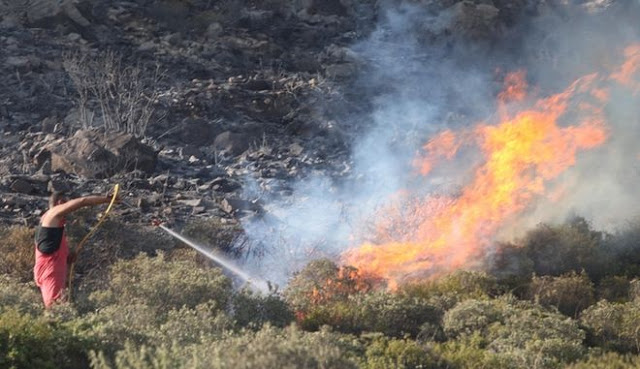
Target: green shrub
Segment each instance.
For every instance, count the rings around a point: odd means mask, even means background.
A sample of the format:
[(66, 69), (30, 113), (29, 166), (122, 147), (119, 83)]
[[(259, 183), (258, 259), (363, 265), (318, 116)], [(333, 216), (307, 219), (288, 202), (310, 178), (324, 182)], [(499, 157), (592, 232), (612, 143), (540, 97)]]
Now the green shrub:
[(580, 312), (595, 302), (593, 285), (585, 271), (579, 274), (575, 272), (571, 272), (558, 277), (548, 276), (534, 276), (531, 282), (530, 287), (529, 297), (544, 306), (552, 306), (556, 308), (565, 315), (576, 318)]
[(468, 299), (482, 299), (497, 295), (499, 290), (496, 278), (484, 272), (464, 271), (459, 271), (432, 281), (414, 282), (400, 287), (399, 293), (406, 296), (422, 298), (427, 300), (432, 304), (443, 310), (447, 310), (454, 306), (459, 302)]
[(472, 335), (478, 332), (482, 336), (486, 336), (488, 327), (492, 324), (504, 320), (505, 307), (498, 304), (496, 300), (466, 300), (459, 303), (453, 308), (449, 310), (444, 314), (443, 321), (443, 327), (444, 331), (448, 336), (453, 338), (464, 335)]
[(602, 279), (596, 288), (596, 295), (599, 301), (603, 299), (612, 302), (624, 302), (629, 301), (631, 283), (626, 277), (618, 276), (610, 276)]
[(392, 337), (401, 337), (408, 335), (415, 337), (420, 333), (426, 323), (437, 328), (443, 313), (426, 300), (414, 297), (404, 296), (396, 293), (382, 292), (372, 292), (353, 296), (350, 300), (352, 307), (356, 312), (356, 329), (360, 331), (379, 332)]
[[(540, 306), (506, 297), (490, 300), (466, 300), (444, 314), (443, 324), (445, 332), (451, 337), (474, 341), (477, 348), (490, 350), (494, 355), (486, 356), (501, 362), (500, 367), (525, 368), (535, 367), (542, 368), (558, 368), (563, 364), (580, 358), (584, 353), (583, 341), (585, 335), (576, 322), (556, 312), (546, 310)], [(486, 354), (473, 351), (484, 358)]]
[(411, 369), (432, 368), (438, 365), (439, 359), (425, 347), (412, 340), (404, 339), (390, 339), (378, 334), (370, 337), (371, 341), (366, 346), (366, 350), (364, 358), (360, 366), (363, 369)]
[(213, 300), (218, 308), (225, 309), (231, 295), (231, 281), (221, 273), (219, 268), (199, 268), (192, 263), (184, 261), (167, 261), (161, 252), (157, 257), (150, 257), (142, 254), (131, 260), (120, 260), (111, 267), (108, 285), (105, 290), (94, 292), (89, 298), (96, 306), (101, 307), (114, 304), (120, 306), (142, 304), (155, 308), (156, 314), (163, 314), (172, 309), (178, 309), (184, 306), (191, 307)]
[(299, 368), (320, 369), (357, 369), (355, 359), (351, 358), (355, 353), (349, 351), (350, 344), (344, 342), (345, 338), (325, 330), (313, 333), (306, 333), (292, 327), (283, 330), (265, 325), (259, 332), (245, 331), (238, 334), (230, 334), (223, 338), (189, 346), (181, 346), (177, 345), (154, 347), (128, 345), (116, 355), (115, 360), (111, 361), (103, 355), (92, 353), (92, 368), (97, 369), (152, 369), (170, 368), (211, 369), (244, 369), (267, 368), (295, 369)]
[(591, 356), (586, 360), (569, 365), (564, 369), (635, 369), (640, 368), (640, 356), (623, 355), (614, 352), (610, 352), (602, 355)]
[(591, 344), (605, 348), (625, 352), (631, 351), (636, 353), (640, 352), (640, 313), (640, 305), (636, 302), (631, 302), (620, 304), (602, 300), (584, 311), (581, 315), (580, 320), (589, 332), (589, 340)]
[(515, 245), (510, 243), (498, 243), (496, 246), (496, 253), (492, 259), (488, 269), (488, 273), (497, 278), (497, 282), (502, 292), (510, 292), (519, 297), (525, 295), (534, 270), (534, 263), (527, 255), (527, 251), (524, 247)]
[(578, 217), (563, 225), (551, 225), (541, 224), (535, 229), (527, 233), (523, 239), (519, 241), (519, 245), (524, 248), (526, 255), (533, 263), (533, 271), (539, 275), (552, 275), (556, 276), (573, 271), (578, 272), (585, 270), (592, 279), (597, 280), (606, 275), (610, 269), (611, 259), (602, 244), (604, 234), (592, 230), (586, 220)]
[(0, 259), (0, 275), (4, 274), (17, 279), (22, 282), (33, 281), (33, 268), (35, 261), (35, 252), (34, 229), (24, 226), (0, 226), (0, 252), (2, 256)]
[(293, 313), (286, 302), (278, 294), (269, 294), (265, 296), (253, 293), (249, 290), (244, 289), (234, 294), (232, 298), (232, 303), (233, 317), (237, 324), (243, 327), (261, 328), (266, 322), (277, 327), (283, 327), (287, 326), (293, 321), (294, 317)]
[(581, 358), (585, 353), (585, 349), (582, 344), (586, 334), (579, 327), (576, 321), (557, 313), (548, 311), (538, 306), (523, 304), (516, 305), (514, 310), (505, 316), (505, 320), (492, 325), (487, 336), (488, 343), (487, 348), (499, 354), (501, 361), (510, 363), (513, 368), (560, 368), (565, 364)]
[(379, 291), (352, 295), (345, 301), (339, 301), (328, 304), (317, 305), (309, 309), (305, 316), (298, 320), (302, 328), (308, 330), (317, 330), (324, 325), (328, 325), (341, 332), (346, 333), (379, 332), (392, 337), (403, 337), (407, 335), (415, 337), (426, 329), (425, 324), (429, 325), (434, 329), (438, 328), (442, 312), (423, 299), (410, 297), (388, 292)]
[(107, 306), (79, 318), (76, 323), (76, 332), (82, 336), (100, 342), (102, 346), (99, 349), (111, 354), (122, 348), (127, 341), (140, 345), (149, 342), (150, 338), (157, 330), (160, 324), (159, 318), (156, 314), (155, 309), (145, 304), (133, 302), (129, 304), (115, 305)]
[(192, 343), (198, 343), (202, 341), (222, 337), (225, 332), (233, 328), (233, 322), (227, 315), (219, 310), (212, 301), (197, 306), (192, 309), (185, 307), (178, 310), (173, 310), (169, 312), (165, 321), (158, 327), (157, 331), (152, 332), (150, 341), (156, 345), (163, 344), (167, 345), (174, 344), (184, 345)]
[(636, 217), (635, 219), (630, 220), (626, 226), (606, 239), (605, 245), (609, 254), (615, 258), (615, 264), (611, 269), (620, 275), (624, 275), (631, 279), (640, 276), (640, 218)]
[(0, 311), (10, 308), (25, 313), (29, 313), (33, 315), (37, 315), (42, 312), (43, 307), (44, 307), (41, 296), (36, 286), (32, 283), (21, 283), (13, 279), (6, 276), (0, 276)]
[(89, 346), (88, 342), (75, 337), (66, 327), (58, 322), (48, 320), (43, 317), (37, 317), (22, 314), (15, 310), (8, 309), (0, 312), (0, 367), (13, 369), (28, 368), (51, 369), (62, 368), (86, 368), (88, 363), (85, 352)]
[(284, 292), (285, 299), (291, 306), (297, 314), (302, 315), (318, 305), (330, 304), (339, 301), (346, 301), (349, 296), (362, 292), (370, 291), (378, 281), (361, 276), (355, 268), (351, 267), (338, 267), (336, 263), (328, 259), (321, 259), (312, 261), (300, 271), (295, 274)]
[(441, 364), (441, 368), (452, 369), (513, 369), (510, 365), (501, 361), (499, 355), (487, 349), (485, 339), (476, 333), (470, 336), (463, 336), (457, 339), (434, 345), (432, 348), (435, 354), (440, 357)]

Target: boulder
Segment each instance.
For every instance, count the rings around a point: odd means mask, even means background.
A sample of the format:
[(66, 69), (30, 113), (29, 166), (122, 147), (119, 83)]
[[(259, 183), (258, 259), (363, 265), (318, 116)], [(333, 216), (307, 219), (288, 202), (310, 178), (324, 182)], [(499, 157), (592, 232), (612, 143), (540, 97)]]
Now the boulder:
[(24, 179), (18, 178), (11, 183), (10, 189), (15, 192), (26, 194), (31, 194), (35, 192), (35, 187), (28, 181)]
[(89, 178), (104, 178), (109, 177), (119, 172), (129, 172), (135, 170), (140, 170), (147, 173), (153, 173), (157, 162), (157, 153), (150, 147), (138, 141), (134, 136), (125, 133), (111, 132), (106, 133), (94, 130), (80, 130), (73, 137), (56, 141), (46, 146), (51, 153), (51, 163), (53, 171), (62, 171), (68, 173), (72, 173)]
[(239, 155), (249, 149), (250, 145), (254, 140), (251, 135), (229, 132), (231, 131), (227, 131), (220, 134), (215, 138), (214, 142), (213, 147), (215, 151), (235, 156)]
[(492, 5), (486, 4), (476, 4), (471, 1), (466, 0), (458, 3), (450, 8), (451, 20), (450, 27), (453, 34), (475, 39), (486, 38), (495, 33), (496, 28), (498, 25), (498, 20), (499, 10)]
[(203, 119), (186, 118), (182, 122), (178, 134), (179, 135), (181, 144), (186, 145), (201, 146), (210, 144), (221, 131), (211, 123)]

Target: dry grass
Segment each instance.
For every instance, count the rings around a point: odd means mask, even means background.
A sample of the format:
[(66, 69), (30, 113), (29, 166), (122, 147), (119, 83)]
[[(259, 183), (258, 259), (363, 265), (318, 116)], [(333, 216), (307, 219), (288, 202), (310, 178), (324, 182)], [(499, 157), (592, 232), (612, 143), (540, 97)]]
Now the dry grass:
[(33, 267), (35, 258), (34, 253), (34, 249), (35, 245), (34, 240), (34, 229), (24, 226), (14, 226), (6, 227), (0, 227), (0, 252), (2, 256), (0, 259), (0, 274), (8, 275), (17, 279), (23, 282), (29, 281), (33, 279)]

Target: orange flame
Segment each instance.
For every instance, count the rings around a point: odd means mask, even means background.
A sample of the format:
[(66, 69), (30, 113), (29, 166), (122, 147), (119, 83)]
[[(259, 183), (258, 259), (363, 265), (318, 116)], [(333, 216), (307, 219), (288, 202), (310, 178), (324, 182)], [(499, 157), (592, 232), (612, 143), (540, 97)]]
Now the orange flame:
[[(387, 278), (391, 287), (404, 280), (436, 274), (471, 265), (480, 259), (502, 226), (523, 212), (539, 197), (558, 197), (567, 190), (561, 186), (545, 195), (553, 180), (576, 163), (576, 155), (580, 150), (591, 149), (603, 144), (607, 138), (607, 133), (604, 107), (609, 98), (609, 90), (601, 85), (608, 81), (596, 74), (582, 77), (562, 92), (540, 100), (527, 109), (509, 115), (504, 107), (507, 102), (524, 103), (526, 86), (524, 71), (508, 75), (504, 90), (498, 97), (499, 123), (492, 125), (481, 123), (472, 129), (455, 132), (447, 130), (434, 137), (423, 147), (424, 153), (417, 158), (413, 165), (424, 175), (428, 174), (440, 159), (453, 160), (461, 145), (476, 146), (481, 153), (482, 163), (475, 169), (473, 177), (457, 196), (433, 196), (417, 201), (404, 194), (401, 201), (389, 206), (376, 231), (375, 238), (378, 243), (368, 242), (343, 254), (343, 261), (367, 273)], [(624, 85), (630, 85), (640, 66), (640, 45), (625, 49), (626, 62), (608, 78)], [(565, 119), (574, 121), (576, 125), (567, 125)]]

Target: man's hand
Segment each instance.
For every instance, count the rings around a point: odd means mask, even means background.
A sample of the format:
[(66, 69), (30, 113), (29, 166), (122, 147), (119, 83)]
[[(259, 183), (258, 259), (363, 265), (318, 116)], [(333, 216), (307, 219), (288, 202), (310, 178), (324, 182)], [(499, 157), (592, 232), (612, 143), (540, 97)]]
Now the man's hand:
[[(114, 195), (114, 194), (113, 190), (112, 190), (108, 192), (106, 196), (107, 200), (106, 202), (109, 203), (113, 197)], [(117, 203), (121, 201), (121, 195), (119, 191), (116, 196), (115, 201)]]

